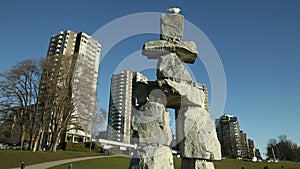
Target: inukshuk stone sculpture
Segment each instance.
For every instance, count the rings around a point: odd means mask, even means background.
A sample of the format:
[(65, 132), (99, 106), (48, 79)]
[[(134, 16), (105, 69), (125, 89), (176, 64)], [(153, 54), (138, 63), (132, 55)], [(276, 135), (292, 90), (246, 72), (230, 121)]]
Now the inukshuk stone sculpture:
[(151, 82), (138, 82), (134, 84), (133, 95), (136, 110), (132, 112), (132, 127), (133, 137), (138, 145), (135, 155), (130, 164), (129, 169), (173, 169), (173, 163), (172, 154), (169, 146), (171, 142), (171, 130), (169, 124), (170, 118), (166, 108), (171, 108), (175, 109), (176, 121), (176, 138), (179, 146), (179, 150), (182, 160), (181, 169), (215, 169), (212, 160), (221, 160), (221, 154), (220, 145), (216, 133), (214, 124), (209, 115), (208, 102), (208, 97), (206, 87), (194, 81), (182, 62), (194, 64), (198, 53), (196, 45), (193, 41), (182, 41), (183, 33), (184, 17), (177, 13), (172, 14), (161, 14), (161, 33), (160, 40), (156, 41), (151, 41), (144, 44), (142, 54), (146, 56), (150, 59), (158, 59), (157, 72), (157, 81)]

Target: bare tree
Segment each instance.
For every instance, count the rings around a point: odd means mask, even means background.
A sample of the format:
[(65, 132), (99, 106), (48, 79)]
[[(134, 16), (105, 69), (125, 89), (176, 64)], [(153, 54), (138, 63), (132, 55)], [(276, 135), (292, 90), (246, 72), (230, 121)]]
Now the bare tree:
[(49, 56), (41, 62), (36, 60), (27, 60), (18, 64), (9, 71), (0, 75), (0, 105), (1, 111), (6, 113), (0, 117), (10, 117), (5, 124), (16, 129), (20, 128), (20, 141), (22, 146), (25, 139), (29, 142), (29, 148), (34, 151), (41, 150), (43, 144), (46, 139), (48, 149), (52, 151), (56, 151), (58, 144), (65, 141), (66, 131), (75, 130), (82, 130), (91, 136), (93, 129), (92, 125), (104, 120), (100, 112), (103, 112), (96, 106), (96, 85), (97, 81), (95, 68), (88, 59), (82, 56), (79, 61), (77, 53), (74, 55), (61, 55)]
[[(67, 133), (70, 132), (83, 131), (89, 135), (91, 134), (92, 115), (94, 114), (96, 106), (96, 81), (94, 81), (95, 73), (94, 67), (82, 56), (76, 55), (68, 55), (48, 56), (44, 65), (43, 77), (41, 83), (40, 97), (41, 96), (40, 102), (43, 108), (43, 112), (44, 120), (49, 121), (48, 126), (44, 126), (48, 123), (40, 124), (40, 134), (41, 136), (47, 127), (50, 132), (48, 140), (49, 144), (48, 148), (52, 151), (56, 151), (58, 144), (63, 143), (67, 140)], [(47, 113), (49, 118), (46, 118)], [(42, 136), (38, 137), (42, 139)], [(40, 121), (44, 123), (43, 120)]]
[[(86, 136), (91, 139), (94, 131), (96, 130), (96, 126), (103, 121), (103, 110), (101, 110), (97, 104), (96, 94), (97, 76), (95, 68), (99, 68), (95, 64), (97, 63), (92, 61), (87, 55), (87, 57), (82, 54), (78, 57), (74, 71), (73, 77), (72, 88), (72, 96), (74, 108), (75, 110), (74, 115), (76, 115), (76, 120), (74, 121), (76, 125), (73, 124), (69, 125), (68, 130), (69, 131), (73, 130), (74, 134), (74, 129), (78, 130), (79, 129), (85, 132)], [(88, 139), (84, 140), (88, 142)], [(105, 121), (105, 116), (104, 119)]]
[(29, 59), (16, 64), (13, 68), (6, 72), (0, 75), (0, 99), (1, 97), (0, 104), (1, 110), (3, 113), (12, 114), (13, 117), (12, 126), (18, 125), (20, 128), (20, 148), (22, 149), (26, 134), (28, 133), (29, 135), (30, 145), (33, 141), (34, 129), (35, 125), (37, 109), (38, 95), (38, 89), (41, 72), (39, 60), (37, 59)]
[(19, 125), (16, 125), (15, 122), (15, 117), (13, 113), (7, 113), (1, 112), (0, 125), (0, 142), (6, 142), (15, 144), (19, 142), (20, 134), (20, 132)]
[(55, 152), (60, 141), (62, 137), (63, 131), (66, 130), (68, 124), (71, 120), (73, 118), (74, 106), (72, 98), (72, 85), (74, 69), (77, 59), (77, 55), (59, 55), (57, 56), (48, 56), (43, 66), (43, 77), (41, 81), (40, 89), (40, 104), (42, 108), (43, 112), (43, 117), (39, 129), (39, 139), (42, 139), (46, 128), (50, 131), (48, 141), (48, 149)]
[(107, 115), (107, 111), (105, 109), (98, 106), (97, 105), (96, 110), (94, 114), (92, 120), (93, 118), (92, 123), (92, 134), (95, 138), (99, 133), (101, 131), (106, 130), (105, 126), (106, 126), (105, 124)]

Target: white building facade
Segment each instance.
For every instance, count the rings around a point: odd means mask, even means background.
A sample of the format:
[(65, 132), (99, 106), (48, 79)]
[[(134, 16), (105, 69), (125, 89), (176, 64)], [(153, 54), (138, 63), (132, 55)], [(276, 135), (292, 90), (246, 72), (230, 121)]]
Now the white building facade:
[(135, 71), (125, 70), (120, 73), (113, 75), (111, 79), (111, 87), (109, 107), (108, 122), (107, 133), (108, 131), (108, 139), (114, 141), (126, 143), (130, 144), (131, 132), (131, 114), (134, 107), (132, 106), (133, 102), (132, 93), (133, 95), (133, 86), (134, 82), (141, 81), (147, 82), (147, 78), (141, 74)]

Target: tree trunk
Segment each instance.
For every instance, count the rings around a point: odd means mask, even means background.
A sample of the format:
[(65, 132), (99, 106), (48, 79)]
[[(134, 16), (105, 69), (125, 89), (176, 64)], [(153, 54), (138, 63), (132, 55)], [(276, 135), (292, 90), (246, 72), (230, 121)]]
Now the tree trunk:
[(29, 146), (29, 150), (32, 150), (33, 149), (34, 139), (34, 135), (32, 129), (30, 129), (30, 137)]
[(39, 141), (41, 137), (42, 131), (42, 127), (40, 127), (36, 137), (35, 136), (35, 141), (33, 147), (32, 146), (32, 151), (35, 152), (36, 151), (39, 144)]
[(60, 131), (54, 134), (56, 135), (53, 137), (52, 136), (52, 141), (50, 146), (50, 150), (53, 152), (56, 152), (57, 150), (58, 143), (60, 136), (61, 131), (60, 133)]
[(23, 147), (26, 133), (25, 125), (23, 123), (21, 126), (21, 133), (20, 142), (21, 146), (20, 144), (20, 150), (23, 150)]
[(54, 152), (58, 151), (57, 150), (57, 148), (58, 142), (57, 144), (58, 139), (56, 139), (56, 141), (53, 146), (51, 151)]
[(42, 130), (40, 137), (38, 141), (39, 142), (38, 145), (38, 151), (42, 151), (43, 139), (44, 139), (45, 127), (43, 127)]

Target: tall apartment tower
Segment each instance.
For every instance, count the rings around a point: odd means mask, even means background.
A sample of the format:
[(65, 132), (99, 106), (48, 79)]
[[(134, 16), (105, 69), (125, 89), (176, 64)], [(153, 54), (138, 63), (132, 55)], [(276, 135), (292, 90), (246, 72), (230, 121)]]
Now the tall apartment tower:
[(238, 121), (237, 117), (230, 115), (224, 115), (217, 119), (216, 120), (216, 129), (218, 137), (219, 140), (221, 144), (222, 156), (227, 157), (241, 157), (242, 153), (241, 151), (241, 147), (240, 140), (241, 142), (240, 134), (240, 130)]
[(133, 97), (132, 99), (133, 87), (134, 83), (138, 82), (142, 82), (147, 83), (147, 78), (141, 74), (137, 72), (129, 70), (125, 70), (120, 73), (113, 75), (111, 79), (111, 87), (109, 107), (108, 121), (108, 125), (107, 129), (108, 133), (108, 139), (111, 140), (126, 143), (130, 143), (131, 133), (130, 129), (131, 125), (131, 115), (134, 102)]
[[(83, 142), (88, 141), (91, 137), (91, 118), (94, 111), (95, 106), (96, 102), (96, 91), (100, 58), (101, 45), (95, 40), (90, 36), (83, 32), (77, 33), (70, 30), (65, 30), (67, 31), (62, 31), (58, 34), (51, 37), (47, 55), (48, 58), (52, 58), (53, 62), (60, 62), (62, 59), (59, 57), (65, 57), (75, 55), (78, 57), (68, 57), (75, 66), (74, 67), (72, 74), (73, 77), (70, 86), (71, 86), (73, 105), (74, 103), (74, 110), (73, 114), (76, 118), (76, 123), (73, 118), (73, 124), (68, 125), (66, 134), (65, 141), (74, 142)], [(81, 130), (74, 126), (75, 123), (79, 124), (81, 126)], [(56, 65), (65, 63), (52, 63)], [(67, 72), (61, 72), (63, 74)], [(50, 76), (45, 78), (51, 78)]]

